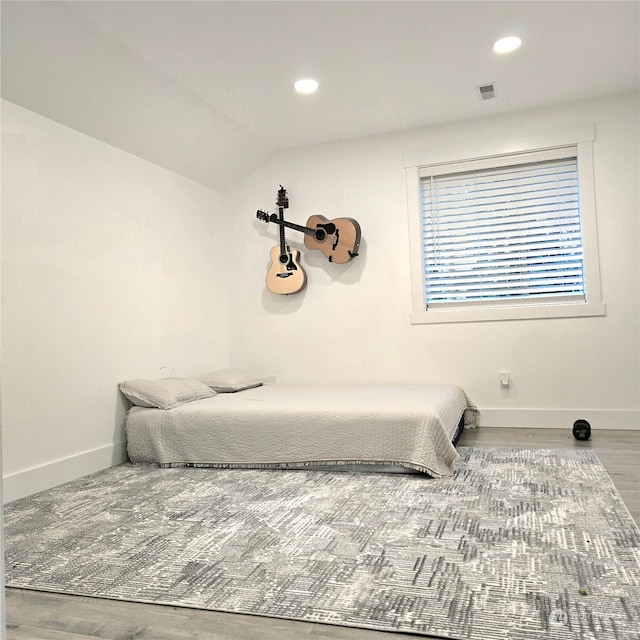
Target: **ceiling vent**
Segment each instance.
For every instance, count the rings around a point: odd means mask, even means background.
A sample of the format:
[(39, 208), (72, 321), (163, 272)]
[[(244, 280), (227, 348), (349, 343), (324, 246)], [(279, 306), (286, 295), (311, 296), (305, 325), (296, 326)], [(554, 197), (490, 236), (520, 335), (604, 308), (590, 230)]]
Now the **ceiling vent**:
[(478, 93), (481, 99), (485, 101), (492, 99), (496, 97), (496, 83), (486, 83), (488, 84), (478, 85), (477, 87)]

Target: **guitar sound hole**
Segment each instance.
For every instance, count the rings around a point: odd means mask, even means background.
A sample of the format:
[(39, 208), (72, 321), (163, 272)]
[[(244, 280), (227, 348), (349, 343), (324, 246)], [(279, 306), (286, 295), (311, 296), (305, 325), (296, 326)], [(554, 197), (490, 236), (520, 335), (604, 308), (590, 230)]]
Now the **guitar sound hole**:
[(315, 237), (316, 241), (321, 242), (325, 241), (327, 234), (325, 230), (320, 228), (316, 228), (315, 233)]
[(289, 259), (288, 255), (284, 254), (283, 254), (279, 256), (279, 262), (282, 264), (287, 264), (289, 260)]
[(334, 223), (330, 222), (329, 223), (318, 225), (318, 230), (322, 229), (325, 233), (327, 235), (332, 235), (337, 232), (336, 231), (336, 226)]

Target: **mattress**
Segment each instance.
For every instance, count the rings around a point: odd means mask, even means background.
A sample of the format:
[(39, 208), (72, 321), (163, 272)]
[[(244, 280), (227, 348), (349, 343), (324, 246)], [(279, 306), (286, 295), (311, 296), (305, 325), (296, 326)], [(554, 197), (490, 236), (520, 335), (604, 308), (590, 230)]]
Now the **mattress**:
[(127, 415), (126, 425), (128, 453), (132, 462), (160, 464), (166, 466), (186, 465), (230, 467), (325, 467), (329, 465), (391, 465), (423, 472), (436, 477), (450, 475), (459, 456), (453, 442), (462, 421), (466, 427), (475, 426), (476, 411), (461, 388), (454, 385), (267, 385), (190, 402), (168, 410), (132, 406)]

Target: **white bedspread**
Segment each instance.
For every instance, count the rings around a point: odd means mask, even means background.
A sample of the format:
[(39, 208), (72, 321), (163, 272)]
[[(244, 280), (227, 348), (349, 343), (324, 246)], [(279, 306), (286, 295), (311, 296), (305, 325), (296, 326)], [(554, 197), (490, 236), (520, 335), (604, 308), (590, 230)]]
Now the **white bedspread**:
[(463, 413), (467, 427), (475, 426), (475, 412), (462, 389), (454, 385), (268, 385), (187, 403), (169, 410), (132, 407), (127, 416), (128, 453), (132, 462), (168, 465), (185, 464), (221, 466), (266, 466), (321, 465), (338, 463), (394, 464), (440, 476), (450, 475), (459, 456), (451, 442)]

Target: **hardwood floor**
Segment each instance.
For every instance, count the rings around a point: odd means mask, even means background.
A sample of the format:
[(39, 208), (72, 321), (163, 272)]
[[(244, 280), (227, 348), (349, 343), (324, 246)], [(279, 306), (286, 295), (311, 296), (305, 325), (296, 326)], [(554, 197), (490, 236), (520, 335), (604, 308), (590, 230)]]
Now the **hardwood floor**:
[[(89, 598), (13, 589), (6, 589), (7, 640), (83, 640), (99, 638), (106, 640), (263, 640), (370, 640), (407, 639), (411, 634), (400, 634), (268, 618)], [(588, 448), (594, 450), (607, 470), (634, 519), (640, 525), (640, 431), (601, 430), (594, 433), (590, 441), (577, 442), (569, 430), (485, 428), (464, 432), (459, 446), (509, 446), (531, 448)]]

